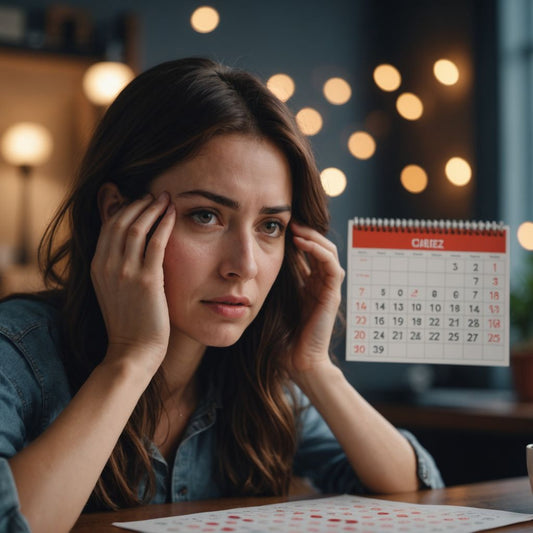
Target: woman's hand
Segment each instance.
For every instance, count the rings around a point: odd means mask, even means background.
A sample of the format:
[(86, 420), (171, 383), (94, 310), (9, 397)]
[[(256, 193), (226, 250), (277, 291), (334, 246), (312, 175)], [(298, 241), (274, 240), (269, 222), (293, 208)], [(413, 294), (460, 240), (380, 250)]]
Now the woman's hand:
[[(104, 221), (91, 266), (91, 277), (106, 326), (109, 343), (106, 360), (114, 359), (127, 352), (133, 357), (142, 369), (152, 373), (156, 372), (165, 356), (169, 339), (170, 329), (168, 308), (164, 290), (163, 263), (165, 249), (175, 221), (175, 208), (169, 201), (169, 193), (163, 193), (155, 201), (151, 194), (120, 208)], [(161, 215), (161, 221), (146, 244), (147, 235)]]
[(302, 374), (319, 366), (331, 364), (329, 353), (329, 346), (338, 310), (341, 300), (341, 287), (345, 274), (339, 262), (336, 248), (334, 244), (318, 232), (312, 229), (293, 222), (291, 226), (294, 243), (307, 257), (307, 262), (302, 255), (302, 269), (304, 273), (304, 283), (303, 292), (305, 296), (303, 323), (288, 366), (289, 375), (297, 382)]

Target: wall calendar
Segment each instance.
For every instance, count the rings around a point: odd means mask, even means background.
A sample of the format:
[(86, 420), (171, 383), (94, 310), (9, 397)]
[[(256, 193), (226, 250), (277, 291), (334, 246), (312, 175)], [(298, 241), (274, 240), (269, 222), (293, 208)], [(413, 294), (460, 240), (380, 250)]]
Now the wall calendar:
[(496, 222), (478, 222), (355, 218), (348, 223), (347, 320), (346, 359), (350, 361), (370, 361), (505, 366), (509, 364), (509, 266), (508, 227)]

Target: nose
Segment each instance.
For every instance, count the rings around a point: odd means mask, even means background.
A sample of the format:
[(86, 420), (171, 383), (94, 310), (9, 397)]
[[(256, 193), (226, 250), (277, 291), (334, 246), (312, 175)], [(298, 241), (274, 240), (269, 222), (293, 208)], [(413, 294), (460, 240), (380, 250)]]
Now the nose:
[(258, 272), (256, 243), (253, 235), (246, 233), (231, 236), (227, 241), (223, 243), (222, 258), (220, 265), (220, 274), (225, 278), (238, 278), (245, 281), (255, 278)]

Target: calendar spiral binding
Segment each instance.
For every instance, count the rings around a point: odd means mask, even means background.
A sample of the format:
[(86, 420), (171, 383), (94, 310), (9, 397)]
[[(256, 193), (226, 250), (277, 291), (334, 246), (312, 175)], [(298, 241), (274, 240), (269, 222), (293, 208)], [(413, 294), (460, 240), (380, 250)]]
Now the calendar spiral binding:
[(407, 232), (453, 234), (477, 234), (501, 236), (505, 231), (505, 226), (503, 222), (489, 221), (475, 221), (436, 219), (393, 219), (369, 217), (353, 217), (354, 227), (363, 231), (368, 230), (390, 232)]

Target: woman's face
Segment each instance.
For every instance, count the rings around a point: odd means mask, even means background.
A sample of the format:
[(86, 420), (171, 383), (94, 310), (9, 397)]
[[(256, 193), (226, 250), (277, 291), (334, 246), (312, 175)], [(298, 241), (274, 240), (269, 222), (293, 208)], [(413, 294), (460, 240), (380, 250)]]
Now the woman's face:
[(236, 342), (258, 313), (280, 270), (285, 251), (285, 232), (291, 217), (292, 188), (289, 165), (283, 153), (268, 140), (237, 134), (226, 134), (215, 137), (205, 145), (199, 155), (168, 170), (152, 182), (150, 190), (155, 196), (164, 191), (168, 192), (176, 208), (176, 224), (166, 249), (164, 263), (165, 290), (173, 335), (183, 336), (205, 346), (228, 346)]

